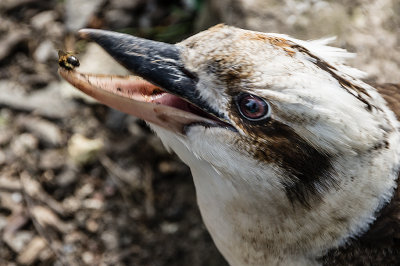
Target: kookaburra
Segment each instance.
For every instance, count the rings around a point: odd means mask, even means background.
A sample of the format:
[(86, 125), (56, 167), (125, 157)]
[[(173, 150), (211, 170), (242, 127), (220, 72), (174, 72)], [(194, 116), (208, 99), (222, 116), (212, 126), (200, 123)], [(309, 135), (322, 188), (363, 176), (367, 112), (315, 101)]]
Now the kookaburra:
[(79, 32), (82, 38), (96, 42), (115, 59), (135, 75), (129, 76), (117, 76), (86, 74), (70, 69), (60, 69), (61, 76), (82, 91), (107, 105), (147, 121), (166, 147), (174, 151), (191, 169), (196, 190), (198, 204), (205, 224), (219, 250), (231, 265), (392, 265), (400, 263), (400, 193), (396, 190), (400, 159), (400, 93), (400, 88), (393, 84), (375, 88), (361, 81), (362, 72), (344, 65), (343, 60), (351, 55), (344, 50), (327, 46), (325, 41), (302, 41), (284, 35), (255, 32), (218, 24), (175, 45), (147, 40), (124, 34), (101, 30), (85, 29)]

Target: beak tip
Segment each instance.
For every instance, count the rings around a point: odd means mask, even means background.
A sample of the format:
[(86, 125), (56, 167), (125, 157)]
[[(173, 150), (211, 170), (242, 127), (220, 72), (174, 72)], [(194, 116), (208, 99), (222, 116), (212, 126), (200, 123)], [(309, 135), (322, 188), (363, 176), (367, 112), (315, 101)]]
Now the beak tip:
[(95, 29), (91, 29), (85, 28), (84, 29), (80, 29), (78, 32), (78, 36), (83, 39), (90, 40), (92, 35), (94, 34), (96, 30)]

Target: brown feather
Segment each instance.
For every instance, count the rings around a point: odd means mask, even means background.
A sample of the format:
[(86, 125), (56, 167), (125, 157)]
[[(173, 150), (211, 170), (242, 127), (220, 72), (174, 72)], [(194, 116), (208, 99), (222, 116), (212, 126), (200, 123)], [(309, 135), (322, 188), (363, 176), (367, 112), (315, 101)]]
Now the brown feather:
[[(396, 189), (392, 199), (378, 214), (376, 220), (367, 232), (360, 237), (354, 239), (342, 247), (331, 251), (320, 260), (325, 265), (400, 265), (400, 189)], [(396, 116), (400, 121), (400, 84), (384, 84), (375, 86), (378, 91), (386, 101)], [(399, 178), (397, 182), (400, 187)]]
[(375, 86), (378, 91), (386, 101), (387, 101), (388, 105), (395, 114), (398, 120), (400, 120), (400, 84), (396, 84), (389, 83), (385, 84), (380, 84)]

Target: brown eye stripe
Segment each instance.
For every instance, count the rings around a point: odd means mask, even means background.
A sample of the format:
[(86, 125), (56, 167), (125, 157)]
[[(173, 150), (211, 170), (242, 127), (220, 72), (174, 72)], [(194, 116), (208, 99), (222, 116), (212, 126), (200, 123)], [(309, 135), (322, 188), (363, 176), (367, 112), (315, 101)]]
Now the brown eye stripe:
[(332, 176), (333, 172), (331, 162), (333, 156), (321, 152), (314, 148), (306, 141), (294, 132), (292, 128), (278, 121), (271, 119), (261, 124), (256, 124), (248, 123), (241, 119), (236, 108), (231, 103), (232, 108), (230, 108), (231, 118), (235, 123), (245, 134), (241, 136), (239, 141), (235, 144), (249, 153), (259, 162), (269, 164), (274, 164), (280, 168), (285, 174), (286, 180), (282, 180), (288, 200), (294, 203), (299, 203), (304, 206), (309, 207), (310, 198), (321, 198), (324, 191), (336, 186), (335, 181)]

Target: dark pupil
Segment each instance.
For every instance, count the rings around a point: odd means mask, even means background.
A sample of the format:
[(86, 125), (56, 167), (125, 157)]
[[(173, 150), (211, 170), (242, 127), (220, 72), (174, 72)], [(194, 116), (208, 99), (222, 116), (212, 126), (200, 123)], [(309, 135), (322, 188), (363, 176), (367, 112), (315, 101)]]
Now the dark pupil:
[(259, 107), (256, 100), (252, 99), (246, 99), (245, 107), (246, 109), (249, 113), (253, 113), (253, 114), (258, 112), (259, 111)]

